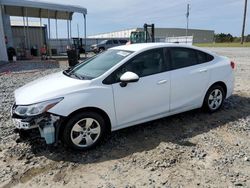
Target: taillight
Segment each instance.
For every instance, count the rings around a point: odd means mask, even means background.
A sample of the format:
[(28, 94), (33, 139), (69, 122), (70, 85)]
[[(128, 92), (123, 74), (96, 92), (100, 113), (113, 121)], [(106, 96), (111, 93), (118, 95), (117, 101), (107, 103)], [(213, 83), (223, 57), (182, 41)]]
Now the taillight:
[(232, 69), (235, 69), (235, 64), (232, 60), (230, 63)]

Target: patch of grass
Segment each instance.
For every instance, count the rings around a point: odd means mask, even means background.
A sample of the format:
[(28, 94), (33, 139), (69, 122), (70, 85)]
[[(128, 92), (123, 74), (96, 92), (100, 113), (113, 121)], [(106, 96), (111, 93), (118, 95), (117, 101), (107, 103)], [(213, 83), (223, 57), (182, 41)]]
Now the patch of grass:
[(195, 46), (202, 47), (250, 47), (250, 42), (247, 42), (242, 45), (241, 43), (196, 43), (192, 44)]

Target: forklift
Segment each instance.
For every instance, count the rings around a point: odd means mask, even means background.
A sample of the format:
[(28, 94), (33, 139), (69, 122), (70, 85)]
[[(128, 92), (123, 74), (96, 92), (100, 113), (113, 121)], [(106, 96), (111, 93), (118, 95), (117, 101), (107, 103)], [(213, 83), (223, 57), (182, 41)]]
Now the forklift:
[[(130, 39), (130, 44), (140, 43), (144, 43), (155, 42), (155, 25), (153, 24), (146, 24), (145, 22), (144, 27), (144, 31), (137, 31), (131, 32)], [(151, 29), (151, 32), (149, 32), (149, 29)]]
[(85, 52), (84, 44), (83, 43), (83, 39), (81, 38), (72, 38), (73, 42), (73, 44), (74, 48), (78, 50), (79, 52), (79, 54), (84, 54)]

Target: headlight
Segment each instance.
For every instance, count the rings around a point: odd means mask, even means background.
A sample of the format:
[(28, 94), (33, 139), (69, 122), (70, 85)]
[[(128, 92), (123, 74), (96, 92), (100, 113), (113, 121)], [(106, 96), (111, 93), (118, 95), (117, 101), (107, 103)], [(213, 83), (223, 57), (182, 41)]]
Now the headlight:
[(15, 110), (15, 114), (19, 115), (20, 116), (35, 116), (43, 113), (46, 112), (53, 107), (63, 99), (64, 98), (57, 98), (59, 99), (55, 99), (42, 102), (30, 105), (25, 106), (23, 105), (17, 106)]

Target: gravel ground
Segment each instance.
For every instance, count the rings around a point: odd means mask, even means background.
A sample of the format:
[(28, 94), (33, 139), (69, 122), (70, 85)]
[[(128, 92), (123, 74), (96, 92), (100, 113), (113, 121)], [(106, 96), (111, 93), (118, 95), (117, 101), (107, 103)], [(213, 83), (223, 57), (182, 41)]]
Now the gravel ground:
[(235, 90), (233, 96), (226, 100), (223, 107), (219, 112), (212, 114), (207, 114), (199, 110), (195, 110), (122, 130), (113, 133), (105, 143), (93, 150), (79, 153), (67, 150), (62, 147), (49, 147), (45, 145), (43, 140), (37, 137), (35, 131), (28, 134), (26, 139), (20, 137), (13, 130), (14, 128), (9, 115), (9, 109), (13, 101), (13, 91), (17, 88), (32, 80), (65, 68), (65, 64), (58, 64), (54, 62), (43, 64), (39, 63), (19, 64), (18, 63), (0, 67), (0, 177), (0, 187), (50, 187), (54, 186), (77, 187), (196, 187), (250, 187), (250, 48), (210, 48), (210, 50), (229, 57), (237, 63)]

